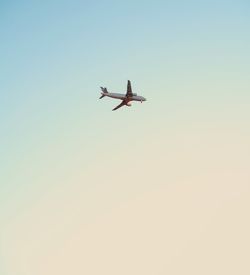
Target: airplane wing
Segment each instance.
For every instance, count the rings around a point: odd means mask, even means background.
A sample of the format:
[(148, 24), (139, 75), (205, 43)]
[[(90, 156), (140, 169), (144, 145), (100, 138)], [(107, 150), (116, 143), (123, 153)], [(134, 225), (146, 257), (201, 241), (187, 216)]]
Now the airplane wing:
[(127, 91), (126, 96), (128, 97), (132, 97), (133, 96), (131, 84), (130, 80), (128, 80), (127, 87)]
[(121, 107), (127, 104), (126, 103), (124, 100), (119, 104), (119, 105), (115, 107), (112, 111), (116, 110)]

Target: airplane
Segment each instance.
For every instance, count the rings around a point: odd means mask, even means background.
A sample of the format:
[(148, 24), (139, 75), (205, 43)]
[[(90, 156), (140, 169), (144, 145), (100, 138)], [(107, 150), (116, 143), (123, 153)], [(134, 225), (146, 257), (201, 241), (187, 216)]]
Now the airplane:
[(130, 80), (128, 80), (127, 85), (127, 90), (126, 94), (114, 93), (112, 93), (108, 92), (107, 88), (100, 87), (102, 91), (101, 93), (101, 97), (98, 99), (102, 99), (102, 98), (107, 96), (108, 97), (122, 100), (122, 102), (111, 111), (114, 111), (118, 109), (123, 106), (131, 106), (131, 103), (128, 102), (133, 101), (138, 101), (142, 103), (144, 101), (146, 101), (146, 98), (139, 96), (135, 93), (132, 92), (131, 84)]

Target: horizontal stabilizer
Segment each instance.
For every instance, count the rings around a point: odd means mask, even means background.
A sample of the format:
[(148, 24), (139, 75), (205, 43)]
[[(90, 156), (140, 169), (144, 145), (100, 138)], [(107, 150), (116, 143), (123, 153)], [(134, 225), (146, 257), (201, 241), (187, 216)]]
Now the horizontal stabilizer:
[(103, 99), (101, 98), (105, 97), (106, 94), (108, 94), (108, 92), (106, 88), (102, 87), (100, 87), (102, 91), (102, 93), (100, 94), (102, 94), (100, 98), (98, 99)]

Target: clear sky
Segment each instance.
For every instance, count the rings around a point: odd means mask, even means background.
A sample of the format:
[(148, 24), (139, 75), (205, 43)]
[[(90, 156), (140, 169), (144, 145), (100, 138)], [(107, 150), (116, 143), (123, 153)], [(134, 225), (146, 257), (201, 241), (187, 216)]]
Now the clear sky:
[[(249, 220), (250, 202), (250, 38), (250, 5), (248, 0), (174, 1), (48, 1), (1, 1), (0, 6), (0, 164), (0, 275), (105, 274), (109, 275), (202, 274), (250, 274), (249, 258), (250, 254)], [(99, 100), (101, 85), (114, 92), (125, 92), (127, 79), (131, 80), (133, 91), (147, 98), (145, 103), (133, 103), (131, 107), (124, 107), (115, 112), (110, 111), (120, 102), (106, 98)]]

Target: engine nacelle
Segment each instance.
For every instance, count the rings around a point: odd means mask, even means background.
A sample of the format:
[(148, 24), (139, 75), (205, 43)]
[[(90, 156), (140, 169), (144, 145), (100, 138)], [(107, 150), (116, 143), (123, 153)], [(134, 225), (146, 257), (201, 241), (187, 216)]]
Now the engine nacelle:
[(130, 106), (131, 106), (131, 103), (128, 103), (125, 105)]

